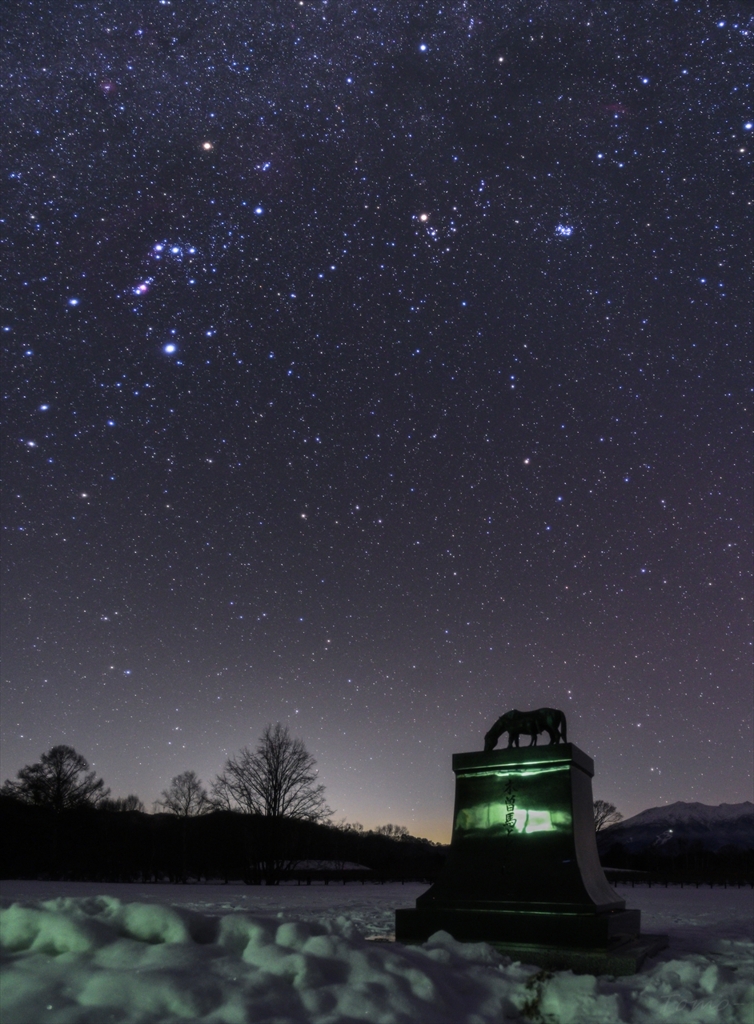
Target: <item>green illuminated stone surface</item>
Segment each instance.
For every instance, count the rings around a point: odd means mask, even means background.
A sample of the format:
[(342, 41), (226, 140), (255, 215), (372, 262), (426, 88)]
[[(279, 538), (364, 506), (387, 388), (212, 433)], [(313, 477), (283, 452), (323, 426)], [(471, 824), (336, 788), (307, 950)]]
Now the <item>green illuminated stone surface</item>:
[(526, 948), (528, 961), (548, 966), (561, 961), (576, 971), (580, 964), (617, 964), (623, 951), (621, 963), (636, 969), (647, 952), (667, 944), (659, 937), (640, 937), (640, 911), (625, 910), (625, 903), (607, 882), (598, 857), (592, 811), (593, 761), (574, 744), (565, 744), (453, 755), (456, 791), (451, 845), (447, 865), (435, 884), (416, 901), (416, 909), (396, 911), (396, 939), (405, 942), (421, 942), (440, 929), (463, 941), (489, 941), (508, 953)]

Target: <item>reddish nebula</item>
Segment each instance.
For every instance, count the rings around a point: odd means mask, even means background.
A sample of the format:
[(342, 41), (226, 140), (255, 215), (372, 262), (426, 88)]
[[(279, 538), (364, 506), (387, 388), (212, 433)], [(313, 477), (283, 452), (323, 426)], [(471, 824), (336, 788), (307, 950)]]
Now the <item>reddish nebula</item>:
[(104, 79), (99, 82), (99, 90), (106, 96), (114, 95), (117, 91), (117, 84), (110, 80)]

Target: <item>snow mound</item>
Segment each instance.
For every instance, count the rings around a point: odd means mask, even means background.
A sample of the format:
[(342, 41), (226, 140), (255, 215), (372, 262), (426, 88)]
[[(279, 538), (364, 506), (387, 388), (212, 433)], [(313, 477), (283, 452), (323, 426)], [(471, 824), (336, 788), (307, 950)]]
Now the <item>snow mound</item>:
[(512, 1020), (582, 1024), (728, 1022), (748, 1022), (754, 1009), (750, 940), (732, 940), (713, 953), (692, 953), (657, 963), (635, 977), (615, 979), (546, 972), (505, 959), (486, 944), (461, 944), (441, 931), (421, 948), (368, 940), (346, 915), (322, 921), (288, 919), (241, 912), (213, 915), (152, 902), (124, 902), (114, 896), (62, 897), (39, 901), (15, 902), (0, 911), (3, 980), (0, 992), (4, 1024), (103, 1024), (109, 1022), (147, 1024), (183, 1021), (231, 1024), (258, 1022), (321, 1024), (393, 1024), (482, 1024)]

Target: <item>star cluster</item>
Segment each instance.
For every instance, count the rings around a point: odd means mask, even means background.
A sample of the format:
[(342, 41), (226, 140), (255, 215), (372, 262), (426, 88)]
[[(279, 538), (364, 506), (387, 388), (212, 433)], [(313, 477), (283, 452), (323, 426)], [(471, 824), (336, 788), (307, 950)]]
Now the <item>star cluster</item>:
[(338, 814), (367, 823), (393, 819), (436, 838), (448, 832), (451, 751), (477, 748), (490, 721), (509, 707), (563, 706), (573, 740), (597, 757), (596, 791), (628, 813), (676, 798), (714, 802), (746, 798), (750, 515), (745, 380), (751, 323), (748, 214), (752, 116), (747, 69), (754, 25), (745, 4), (522, 2), (344, 4), (334, 0), (62, 2), (17, 6), (9, 17), (3, 58), (6, 108), (3, 343), (5, 367), (5, 628), (3, 778), (56, 742), (70, 742), (95, 763), (113, 789), (153, 799), (175, 773), (192, 767), (209, 780), (227, 756), (279, 719), (307, 741)]

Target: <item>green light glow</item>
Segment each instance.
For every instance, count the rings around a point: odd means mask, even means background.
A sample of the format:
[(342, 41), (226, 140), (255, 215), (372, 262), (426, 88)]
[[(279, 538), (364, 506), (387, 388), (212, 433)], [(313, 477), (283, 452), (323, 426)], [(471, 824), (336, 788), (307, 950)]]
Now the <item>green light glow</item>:
[(460, 831), (496, 829), (510, 824), (514, 826), (511, 830), (519, 834), (556, 831), (556, 825), (549, 810), (530, 810), (518, 808), (512, 811), (512, 821), (509, 817), (504, 803), (495, 802), (479, 804), (472, 807), (462, 809), (458, 814), (456, 821), (456, 829)]
[(459, 770), (456, 773), (463, 778), (476, 777), (494, 776), (502, 778), (511, 777), (520, 778), (567, 771), (571, 768), (570, 764), (564, 763), (553, 767), (528, 769), (515, 767), (506, 770), (492, 769), (470, 772)]
[(528, 833), (546, 831), (554, 831), (554, 827), (549, 811), (543, 811), (529, 810), (526, 825), (524, 831)]

